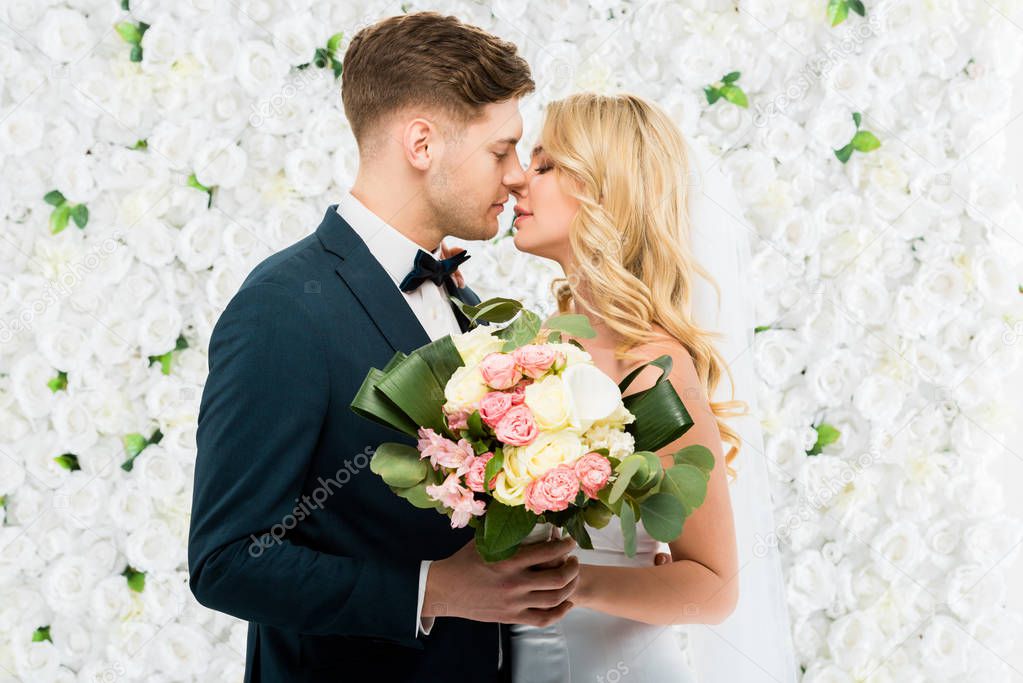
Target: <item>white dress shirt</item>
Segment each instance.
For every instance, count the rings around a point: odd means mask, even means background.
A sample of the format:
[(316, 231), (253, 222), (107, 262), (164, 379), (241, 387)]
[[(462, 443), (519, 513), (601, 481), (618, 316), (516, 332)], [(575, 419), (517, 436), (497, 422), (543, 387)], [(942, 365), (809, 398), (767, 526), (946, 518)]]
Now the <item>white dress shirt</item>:
[[(337, 211), (354, 230), (366, 244), (370, 252), (382, 266), (397, 287), (413, 267), (415, 256), (421, 247), (371, 211), (347, 190), (338, 201)], [(401, 292), (415, 315), (432, 341), (449, 334), (460, 334), (461, 331), (446, 290), (430, 281), (426, 281), (412, 292)], [(422, 560), (420, 568), (415, 637), (421, 633), (429, 635), (435, 619), (421, 617), (430, 560)], [(439, 261), (442, 257), (440, 247), (432, 253)]]

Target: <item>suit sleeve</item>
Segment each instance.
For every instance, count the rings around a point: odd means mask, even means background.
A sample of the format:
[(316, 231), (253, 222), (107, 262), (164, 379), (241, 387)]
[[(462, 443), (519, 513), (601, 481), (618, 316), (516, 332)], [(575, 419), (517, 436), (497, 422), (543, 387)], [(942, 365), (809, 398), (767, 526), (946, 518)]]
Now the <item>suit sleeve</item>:
[(243, 619), (308, 634), (357, 636), (391, 641), (414, 648), (424, 647), (413, 635), (410, 622), (417, 613), (417, 590), (421, 562), (385, 562), (363, 557), (338, 556), (293, 543), (285, 529), (296, 523), (295, 510), (327, 414), (330, 397), (329, 373), (321, 333), (301, 299), (305, 294), (279, 284), (262, 283), (244, 288), (231, 301), (213, 330), (209, 350), (209, 373), (200, 404), (188, 555), (191, 591), (202, 605)]

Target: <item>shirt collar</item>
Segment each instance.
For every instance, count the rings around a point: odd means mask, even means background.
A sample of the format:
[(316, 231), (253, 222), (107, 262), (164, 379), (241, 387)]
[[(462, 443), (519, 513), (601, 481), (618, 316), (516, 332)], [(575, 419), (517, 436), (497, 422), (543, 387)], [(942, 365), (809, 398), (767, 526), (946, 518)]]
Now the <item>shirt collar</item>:
[[(394, 282), (398, 286), (413, 267), (415, 257), (419, 250), (427, 251), (369, 209), (347, 189), (339, 199), (336, 210), (355, 231), (365, 243), (370, 251)], [(441, 260), (441, 246), (431, 253), (436, 259)]]

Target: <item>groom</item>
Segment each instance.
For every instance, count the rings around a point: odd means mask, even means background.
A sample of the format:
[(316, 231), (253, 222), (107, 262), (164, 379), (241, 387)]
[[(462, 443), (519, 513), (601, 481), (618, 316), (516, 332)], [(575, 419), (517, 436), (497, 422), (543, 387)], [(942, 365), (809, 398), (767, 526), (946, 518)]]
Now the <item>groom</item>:
[(564, 616), (577, 583), (578, 564), (572, 540), (530, 545), (509, 559), (488, 566), (475, 551), (472, 528), (452, 529), (446, 516), (415, 507), (394, 494), (368, 467), (375, 446), (385, 441), (416, 442), (356, 416), (348, 407), (370, 367), (383, 367), (396, 351), (408, 352), (439, 337), (467, 329), (467, 320), (449, 303), (449, 293), (470, 304), (480, 301), (471, 289), (458, 287), (450, 276), (465, 255), (441, 260), (441, 238), (488, 239), (496, 234), (503, 202), (525, 179), (514, 148), (523, 127), (517, 100), (535, 89), (529, 70), (512, 45), (452, 17), (421, 13), (389, 18), (356, 34), (343, 61), (342, 100), (359, 152), (359, 171), (353, 187), (328, 208), (315, 233), (264, 260), (248, 276), (217, 322), (209, 346), (209, 373), (200, 406), (188, 557), (191, 589), (201, 604), (249, 621), (245, 682), (345, 681), (508, 681), (510, 656), (507, 623), (550, 624)]

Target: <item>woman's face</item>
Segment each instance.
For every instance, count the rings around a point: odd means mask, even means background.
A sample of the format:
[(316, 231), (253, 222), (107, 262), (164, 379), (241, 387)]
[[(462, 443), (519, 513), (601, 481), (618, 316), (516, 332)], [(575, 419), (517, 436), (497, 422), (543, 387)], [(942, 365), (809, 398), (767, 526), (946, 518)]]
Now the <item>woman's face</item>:
[(521, 251), (557, 261), (565, 268), (570, 254), (569, 233), (570, 223), (579, 209), (579, 202), (562, 188), (551, 161), (539, 144), (533, 151), (530, 163), (526, 171), (525, 184), (512, 191), (516, 198), (514, 228), (514, 245)]

